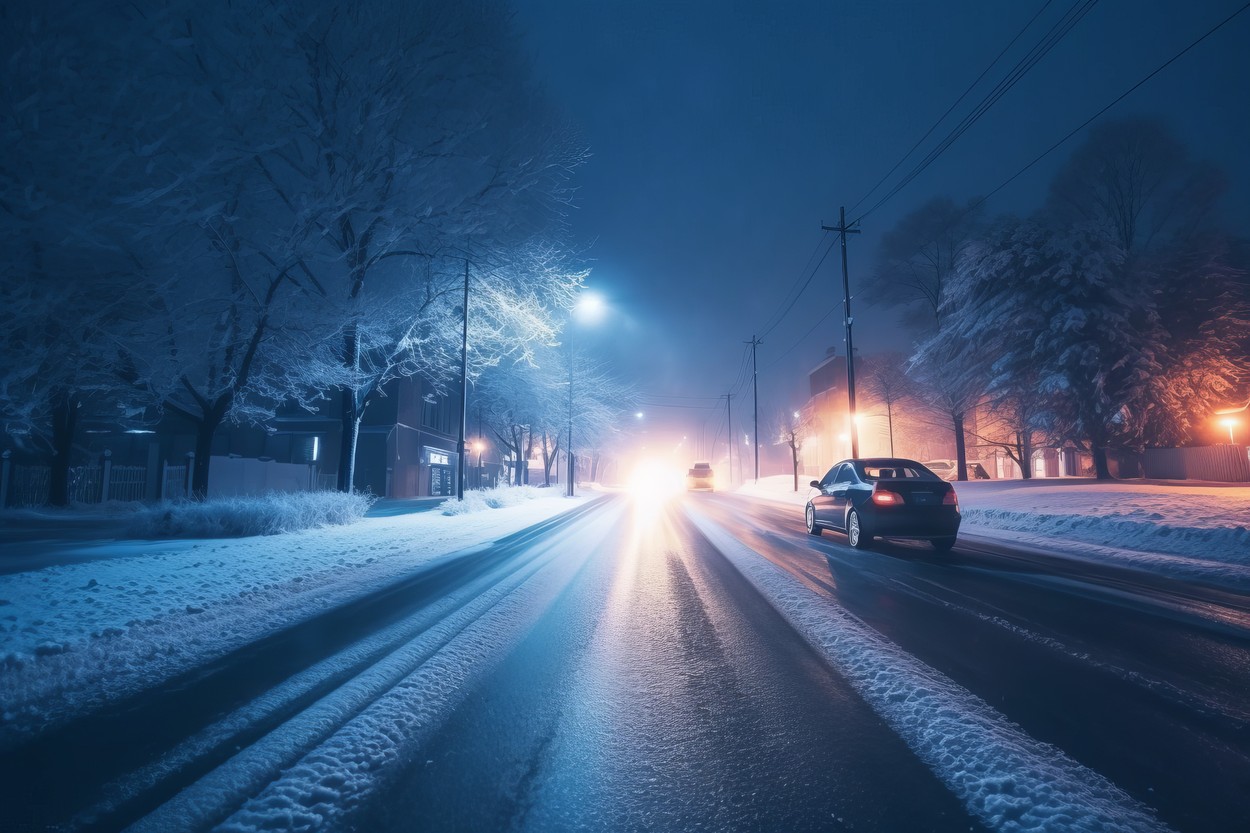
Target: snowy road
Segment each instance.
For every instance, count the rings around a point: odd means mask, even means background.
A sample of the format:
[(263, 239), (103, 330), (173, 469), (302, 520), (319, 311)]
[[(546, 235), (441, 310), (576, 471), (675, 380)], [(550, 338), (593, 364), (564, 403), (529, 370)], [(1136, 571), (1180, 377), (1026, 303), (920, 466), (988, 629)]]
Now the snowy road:
[(482, 685), (386, 792), (378, 796), (358, 825), (359, 830), (656, 830), (982, 830), (843, 678), (834, 673), (674, 506), (634, 506), (594, 542), (595, 555), (527, 639)]
[(969, 693), (1026, 733), (1114, 783), (1178, 831), (1242, 829), (1250, 815), (1250, 610), (1250, 596), (1137, 571), (1052, 556), (1043, 551), (968, 537), (948, 556), (938, 557), (924, 544), (878, 542), (871, 553), (855, 551), (835, 532), (814, 539), (802, 532), (800, 514), (793, 508), (714, 495), (700, 502), (697, 509), (732, 534), (744, 550), (763, 557), (812, 597), (838, 607), (936, 674)]
[(718, 495), (692, 495), (665, 505), (611, 497), (424, 567), (142, 692), (116, 701), (2, 751), (0, 778), (6, 789), (5, 829), (166, 830), (354, 829), (359, 830), (1223, 830), (1241, 829), (1250, 810), (1250, 600), (1233, 592), (971, 539), (940, 560), (924, 547), (884, 543), (871, 553), (853, 552), (837, 534), (810, 538), (794, 508)]

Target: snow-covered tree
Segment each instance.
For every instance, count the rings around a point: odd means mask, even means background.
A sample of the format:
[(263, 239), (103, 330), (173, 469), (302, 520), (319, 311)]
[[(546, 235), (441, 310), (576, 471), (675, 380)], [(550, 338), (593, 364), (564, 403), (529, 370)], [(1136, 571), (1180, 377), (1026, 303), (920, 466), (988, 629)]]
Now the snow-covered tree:
[(134, 261), (114, 240), (112, 169), (134, 150), (101, 116), (117, 108), (99, 81), (108, 69), (92, 65), (91, 55), (96, 42), (124, 34), (114, 26), (86, 27), (65, 9), (19, 4), (10, 9), (0, 30), (0, 55), (4, 55), (4, 83), (0, 85), (0, 248), (5, 254), (0, 264), (0, 412), (5, 432), (15, 443), (47, 452), (51, 468), (49, 501), (58, 506), (68, 501), (68, 475), (77, 429), (86, 414), (121, 423), (141, 412), (145, 403), (130, 380), (116, 338), (118, 327), (143, 306), (132, 276)]
[(1176, 243), (1152, 261), (1144, 279), (1150, 283), (1152, 304), (1157, 316), (1160, 373), (1150, 379), (1141, 417), (1145, 436), (1153, 443), (1181, 445), (1191, 441), (1214, 411), (1242, 397), (1250, 375), (1250, 283), (1246, 269), (1250, 264), (1235, 265), (1230, 245), (1219, 237), (1209, 236)]
[(952, 327), (944, 326), (932, 337), (919, 345), (908, 366), (908, 373), (913, 381), (914, 400), (918, 403), (919, 417), (937, 427), (951, 431), (955, 443), (958, 479), (966, 480), (967, 446), (966, 422), (985, 392), (985, 369), (978, 343), (964, 337)]
[(774, 445), (784, 445), (789, 449), (792, 463), (793, 483), (793, 491), (799, 491), (798, 456), (803, 446), (805, 439), (813, 434), (814, 430), (809, 414), (787, 408), (777, 410), (769, 421), (771, 430), (769, 432), (774, 438)]
[(895, 417), (900, 407), (910, 404), (914, 399), (914, 383), (907, 375), (907, 361), (901, 353), (891, 352), (867, 357), (858, 362), (856, 375), (859, 386), (858, 408), (860, 413), (866, 415), (874, 411), (886, 417), (886, 430), (891, 456), (895, 454), (896, 433), (901, 426), (896, 426)]
[[(339, 488), (352, 487), (357, 432), (362, 414), (386, 375), (421, 372), (438, 386), (447, 379), (446, 351), (434, 347), (456, 332), (455, 304), (438, 302), (454, 295), (459, 282), (453, 248), (473, 259), (476, 254), (508, 251), (558, 223), (568, 175), (582, 157), (529, 82), (524, 60), (502, 3), (450, 4), (423, 0), (405, 4), (271, 3), (272, 32), (254, 26), (245, 4), (233, 14), (237, 38), (261, 38), (264, 46), (279, 45), (279, 55), (268, 62), (288, 140), (256, 161), (295, 216), (307, 246), (303, 265), (342, 325), (334, 330), (342, 371), (335, 380), (342, 392)], [(413, 305), (409, 315), (391, 316), (389, 329), (376, 316), (397, 292)], [(409, 350), (417, 333), (428, 351)]]
[(1036, 339), (1047, 324), (1042, 306), (1030, 284), (1047, 262), (1041, 253), (1049, 234), (1035, 223), (1026, 223), (1014, 218), (1002, 218), (964, 253), (948, 286), (950, 301), (965, 312), (946, 323), (959, 338), (979, 345), (975, 357), (985, 381), (984, 409), (974, 437), (982, 444), (1000, 448), (1018, 464), (1025, 478), (1030, 478), (1032, 450), (1050, 415), (1049, 397), (1041, 391)]
[(618, 380), (604, 365), (586, 354), (574, 355), (572, 398), (569, 394), (569, 355), (565, 346), (555, 343), (536, 351), (532, 357), (499, 364), (484, 371), (474, 387), (475, 400), (483, 409), (484, 419), (497, 440), (518, 460), (528, 460), (536, 447), (542, 454), (548, 483), (551, 469), (562, 449), (567, 451), (569, 426), (571, 420), (574, 454), (584, 454), (611, 445), (613, 437), (619, 433), (623, 415), (632, 405), (635, 397), (631, 388)]

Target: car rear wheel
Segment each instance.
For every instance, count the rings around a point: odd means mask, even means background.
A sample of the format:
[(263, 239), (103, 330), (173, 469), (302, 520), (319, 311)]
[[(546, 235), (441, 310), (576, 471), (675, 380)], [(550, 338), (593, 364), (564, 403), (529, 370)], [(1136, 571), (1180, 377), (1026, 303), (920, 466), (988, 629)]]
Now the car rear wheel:
[(853, 509), (848, 513), (847, 520), (847, 530), (848, 540), (851, 546), (858, 549), (866, 549), (870, 547), (871, 541), (871, 536), (866, 533), (863, 528), (857, 511)]
[(823, 530), (815, 521), (814, 507), (808, 503), (805, 512), (805, 519), (807, 532), (811, 535), (818, 536), (822, 534)]
[(931, 543), (935, 551), (944, 553), (952, 550), (956, 540), (956, 536), (948, 536), (931, 539)]

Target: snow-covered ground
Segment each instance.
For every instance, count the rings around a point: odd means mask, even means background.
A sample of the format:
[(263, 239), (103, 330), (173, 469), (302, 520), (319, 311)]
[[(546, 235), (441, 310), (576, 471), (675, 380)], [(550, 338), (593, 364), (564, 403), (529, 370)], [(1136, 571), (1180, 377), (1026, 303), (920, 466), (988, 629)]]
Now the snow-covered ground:
[[(175, 674), (313, 614), (387, 584), (444, 554), (471, 550), (583, 503), (539, 490), (542, 496), (521, 505), (449, 516), (437, 512), (368, 518), (356, 524), (267, 537), (186, 541), (90, 541), (81, 528), (43, 564), (29, 552), (38, 542), (24, 541), (18, 568), (0, 561), (0, 701), (0, 729), (57, 716), (32, 713), (53, 694), (66, 711), (116, 697)], [(1072, 557), (1108, 562), (1250, 591), (1250, 486), (1043, 480), (957, 483), (965, 518), (961, 534), (1044, 546)], [(796, 527), (809, 489), (793, 491), (790, 477), (775, 477), (740, 491), (745, 495), (794, 505)]]
[(12, 724), (58, 718), (48, 712), (48, 697), (55, 696), (59, 708), (69, 712), (92, 703), (115, 698), (195, 666), (292, 623), (383, 586), (445, 554), (471, 550), (585, 503), (586, 497), (567, 498), (551, 490), (533, 490), (540, 496), (513, 506), (451, 516), (436, 512), (367, 518), (355, 524), (279, 535), (229, 539), (166, 541), (125, 540), (85, 541), (82, 529), (74, 530), (75, 544), (56, 546), (49, 566), (35, 567), (29, 541), (22, 548), (23, 570), (0, 575), (0, 735)]
[[(1175, 577), (1250, 590), (1250, 485), (1147, 481), (1098, 482), (1086, 479), (1036, 480), (971, 481), (955, 484), (963, 516), (960, 534), (1042, 547), (1074, 557), (1148, 570)], [(790, 476), (762, 478), (758, 485), (743, 486), (740, 493), (801, 507), (813, 492), (802, 478), (796, 493)]]

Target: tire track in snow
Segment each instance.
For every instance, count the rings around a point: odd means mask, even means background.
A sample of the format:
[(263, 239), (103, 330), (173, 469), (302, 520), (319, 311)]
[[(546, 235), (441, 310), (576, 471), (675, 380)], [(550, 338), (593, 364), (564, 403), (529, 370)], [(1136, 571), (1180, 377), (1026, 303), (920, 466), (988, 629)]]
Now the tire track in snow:
[[(473, 682), (504, 655), (578, 571), (588, 555), (582, 550), (556, 546), (542, 547), (542, 553), (502, 583), (468, 601), (421, 636), (392, 653), (196, 782), (130, 828), (137, 833), (148, 831), (220, 829), (224, 830), (317, 829), (339, 826), (387, 777), (393, 765), (403, 763), (455, 708)], [(596, 523), (609, 521), (595, 516)]]

